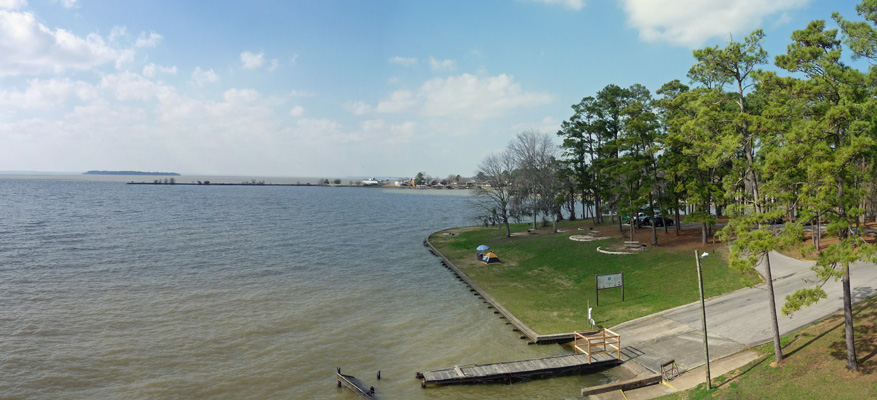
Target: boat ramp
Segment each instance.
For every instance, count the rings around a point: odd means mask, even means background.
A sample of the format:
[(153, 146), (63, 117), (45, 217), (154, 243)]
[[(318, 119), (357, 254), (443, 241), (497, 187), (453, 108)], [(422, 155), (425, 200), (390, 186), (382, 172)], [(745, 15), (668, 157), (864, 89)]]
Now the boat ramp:
[(621, 363), (620, 336), (607, 329), (573, 332), (575, 339), (574, 354), (529, 360), (460, 366), (425, 372), (417, 372), (416, 377), (421, 380), (421, 386), (476, 383), (507, 382), (575, 373), (585, 373), (604, 369)]

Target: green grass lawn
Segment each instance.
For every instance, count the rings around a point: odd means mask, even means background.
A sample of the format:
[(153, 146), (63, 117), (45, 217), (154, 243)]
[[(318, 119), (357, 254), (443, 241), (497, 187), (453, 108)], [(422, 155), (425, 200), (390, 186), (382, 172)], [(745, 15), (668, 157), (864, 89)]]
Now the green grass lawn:
[[(540, 334), (564, 333), (588, 328), (587, 305), (589, 300), (593, 310), (593, 316), (598, 326), (609, 327), (640, 317), (696, 301), (698, 297), (695, 257), (692, 248), (652, 247), (642, 253), (631, 255), (608, 255), (595, 251), (598, 246), (605, 247), (624, 240), (620, 238), (589, 242), (578, 242), (568, 239), (571, 235), (588, 233), (575, 228), (591, 225), (584, 222), (567, 222), (561, 225), (567, 232), (505, 237), (505, 229), (475, 227), (453, 229), (433, 234), (429, 239), (436, 248), (519, 319)], [(726, 247), (721, 244), (702, 247), (713, 255), (702, 260), (706, 295), (710, 297), (759, 283), (760, 279), (756, 273), (741, 274), (728, 267)], [(595, 274), (624, 273), (624, 302), (621, 288), (600, 290), (600, 305), (596, 306)], [(476, 260), (476, 247), (485, 243), (502, 260), (502, 264), (487, 266)], [(618, 235), (618, 227), (603, 225), (594, 228), (606, 234)], [(513, 225), (513, 232), (525, 232), (528, 226), (524, 224)], [(448, 231), (458, 235), (446, 235)]]
[(756, 349), (763, 357), (733, 372), (713, 379), (714, 390), (707, 392), (703, 384), (691, 390), (663, 397), (669, 399), (877, 399), (877, 318), (877, 297), (873, 297), (854, 306), (854, 327), (859, 371), (846, 371), (846, 353), (842, 313), (834, 314), (822, 322), (803, 329), (782, 339), (785, 360), (778, 366), (770, 366), (773, 359), (773, 348), (772, 343)]

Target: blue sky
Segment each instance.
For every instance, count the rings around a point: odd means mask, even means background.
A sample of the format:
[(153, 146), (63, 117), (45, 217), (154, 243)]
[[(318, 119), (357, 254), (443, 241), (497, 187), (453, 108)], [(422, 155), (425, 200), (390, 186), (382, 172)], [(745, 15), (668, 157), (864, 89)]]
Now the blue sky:
[(757, 27), (766, 30), (765, 46), (771, 57), (783, 53), (792, 33), (814, 19), (830, 19), (832, 10), (856, 20), (855, 1), (759, 0), (598, 0), (336, 1), (170, 1), (0, 0), (0, 75), (0, 171), (48, 171), (123, 170), (172, 171), (187, 174), (309, 177), (414, 176), (419, 170), (433, 176), (474, 175), (477, 165), (488, 153), (502, 149), (519, 131), (536, 130), (553, 135), (571, 114), (570, 105), (612, 83), (625, 87), (638, 82), (653, 91), (674, 78), (685, 82), (694, 49), (726, 43), (730, 37), (739, 40)]

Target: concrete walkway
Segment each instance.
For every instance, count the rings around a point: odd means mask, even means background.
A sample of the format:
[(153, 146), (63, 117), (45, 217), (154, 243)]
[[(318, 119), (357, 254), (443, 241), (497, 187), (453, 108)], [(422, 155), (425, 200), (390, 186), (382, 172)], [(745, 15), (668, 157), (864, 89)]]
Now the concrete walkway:
[[(622, 336), (623, 358), (631, 360), (652, 372), (659, 373), (661, 364), (672, 359), (679, 365), (680, 371), (689, 371), (670, 383), (673, 388), (661, 385), (624, 392), (628, 399), (647, 399), (671, 393), (674, 389), (685, 390), (705, 381), (702, 369), (704, 358), (700, 303), (696, 302), (618, 325), (610, 328)], [(745, 349), (772, 341), (766, 284), (753, 286), (706, 300), (706, 313), (710, 358), (711, 375), (715, 377), (738, 368), (755, 359), (754, 353)], [(829, 280), (823, 287), (829, 297), (797, 312), (792, 316), (782, 316), (781, 309), (786, 297), (801, 288), (811, 288), (817, 285), (815, 273), (810, 269), (814, 263), (796, 260), (774, 252), (770, 256), (780, 333), (784, 335), (820, 320), (843, 308), (841, 281)], [(851, 283), (854, 302), (877, 294), (877, 264), (856, 264), (851, 269)], [(763, 262), (756, 269), (764, 276)], [(695, 269), (695, 260), (691, 259), (693, 274)]]

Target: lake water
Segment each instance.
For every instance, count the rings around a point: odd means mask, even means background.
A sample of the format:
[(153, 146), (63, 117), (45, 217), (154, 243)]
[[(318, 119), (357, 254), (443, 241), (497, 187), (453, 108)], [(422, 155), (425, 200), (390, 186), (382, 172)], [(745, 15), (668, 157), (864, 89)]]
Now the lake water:
[[(564, 355), (570, 350), (559, 345), (529, 346), (421, 246), (424, 238), (435, 230), (475, 224), (465, 191), (432, 191), (356, 188), (312, 187), (126, 185), (113, 179), (0, 177), (0, 399), (155, 399), (186, 398), (253, 399), (357, 399), (350, 390), (336, 388), (334, 374), (336, 366), (374, 386), (381, 399), (555, 399), (577, 396), (581, 387), (616, 379), (610, 374), (566, 377), (520, 383), (421, 388), (414, 372), (470, 364)], [(374, 379), (379, 369), (383, 380)]]

